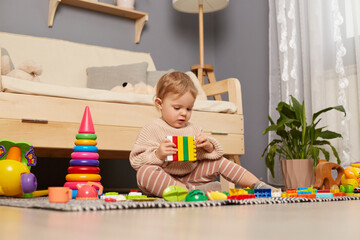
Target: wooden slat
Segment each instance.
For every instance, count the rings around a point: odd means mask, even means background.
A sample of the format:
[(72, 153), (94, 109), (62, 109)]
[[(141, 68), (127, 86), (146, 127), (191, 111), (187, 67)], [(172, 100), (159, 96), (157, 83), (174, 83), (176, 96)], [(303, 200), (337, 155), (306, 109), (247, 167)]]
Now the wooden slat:
[[(39, 148), (64, 149), (72, 149), (74, 146), (75, 137), (78, 132), (79, 124), (77, 123), (47, 122), (48, 124), (27, 123), (23, 123), (19, 120), (7, 119), (0, 119), (0, 138), (6, 138), (15, 141), (27, 141), (34, 145), (34, 147)], [(132, 147), (141, 128), (118, 126), (114, 126), (98, 125), (94, 124), (95, 130), (98, 137), (98, 149), (105, 151), (120, 151), (127, 152), (131, 151)], [(210, 135), (217, 139), (223, 147), (226, 154), (244, 154), (244, 140), (243, 135), (236, 134), (222, 135), (213, 135), (209, 132), (205, 132), (205, 134)]]
[[(94, 124), (115, 126), (136, 127), (142, 127), (152, 120), (159, 117), (159, 113), (154, 106), (150, 106), (130, 104), (90, 101), (74, 99), (40, 96), (21, 94), (17, 94), (0, 92), (0, 109), (11, 109), (11, 111), (1, 111), (0, 118), (19, 119), (25, 119), (46, 120), (50, 122), (62, 122), (75, 123), (80, 124), (85, 106), (89, 106)], [(206, 131), (210, 132), (212, 131), (239, 134), (243, 134), (244, 130), (243, 123), (243, 116), (238, 114), (217, 113), (194, 111), (192, 117), (191, 121), (200, 126)], [(35, 107), (33, 102), (37, 102)]]
[(229, 97), (229, 101), (233, 103), (238, 107), (237, 114), (243, 115), (242, 101), (241, 86), (239, 80), (235, 78), (230, 78), (228, 79), (227, 79), (203, 85), (202, 86), (207, 96), (215, 96), (221, 94), (228, 93)]
[(243, 115), (242, 96), (241, 85), (238, 79), (233, 78), (229, 78), (228, 80), (227, 78), (228, 85), (228, 89), (229, 101), (233, 103), (237, 106), (237, 114)]
[(202, 86), (207, 96), (213, 96), (219, 94), (227, 93), (228, 91), (228, 81), (226, 80), (221, 80), (223, 81), (218, 81), (214, 83), (212, 83), (206, 84)]

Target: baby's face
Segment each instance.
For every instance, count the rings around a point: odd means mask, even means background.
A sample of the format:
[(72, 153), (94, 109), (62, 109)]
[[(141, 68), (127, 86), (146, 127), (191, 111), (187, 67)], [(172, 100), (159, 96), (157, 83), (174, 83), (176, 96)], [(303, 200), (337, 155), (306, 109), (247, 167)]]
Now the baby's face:
[(171, 127), (178, 128), (184, 127), (186, 123), (190, 120), (195, 99), (189, 91), (182, 95), (172, 93), (168, 93), (165, 98), (159, 101), (160, 103), (156, 105), (160, 110), (162, 115), (162, 119), (168, 123)]

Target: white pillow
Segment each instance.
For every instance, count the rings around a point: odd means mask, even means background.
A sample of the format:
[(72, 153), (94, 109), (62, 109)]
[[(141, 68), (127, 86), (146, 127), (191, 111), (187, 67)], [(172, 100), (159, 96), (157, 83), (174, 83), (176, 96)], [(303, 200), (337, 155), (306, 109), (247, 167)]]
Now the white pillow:
[(202, 87), (199, 80), (198, 79), (194, 73), (190, 71), (186, 72), (187, 75), (189, 75), (194, 84), (198, 91), (198, 94), (197, 99), (200, 100), (207, 100), (207, 96), (203, 89), (202, 88)]

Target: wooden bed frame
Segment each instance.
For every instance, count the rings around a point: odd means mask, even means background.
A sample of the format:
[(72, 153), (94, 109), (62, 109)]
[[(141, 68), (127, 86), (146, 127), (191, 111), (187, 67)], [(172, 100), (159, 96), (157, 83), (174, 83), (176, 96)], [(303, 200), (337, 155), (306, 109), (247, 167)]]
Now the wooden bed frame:
[[(1, 138), (6, 138), (15, 141), (28, 141), (34, 146), (37, 157), (60, 158), (68, 158), (74, 146), (75, 136), (78, 132), (85, 106), (89, 106), (98, 140), (100, 159), (127, 159), (140, 129), (154, 118), (158, 118), (159, 114), (154, 106), (81, 100), (48, 96), (42, 96), (0, 92), (0, 128)], [(244, 154), (244, 131), (240, 81), (235, 77), (202, 86), (207, 96), (213, 96), (219, 94), (228, 93), (229, 101), (235, 103), (238, 110), (235, 114), (194, 111), (192, 117), (192, 122), (203, 127), (204, 133), (215, 137), (223, 146), (226, 157), (240, 163), (238, 156)]]
[[(85, 106), (89, 106), (98, 138), (98, 146), (102, 158), (127, 158), (138, 133), (142, 126), (160, 116), (154, 106), (101, 102), (33, 95), (0, 92), (0, 106), (2, 110), (0, 116), (0, 130), (2, 137), (17, 141), (27, 141), (33, 144), (36, 149), (37, 155), (43, 157), (68, 157), (74, 145), (75, 136), (78, 131)], [(236, 114), (206, 112), (194, 111), (191, 121), (203, 127), (205, 133), (214, 136), (223, 146), (226, 155), (244, 155), (243, 118), (240, 97), (240, 85), (237, 79), (231, 78), (216, 83), (205, 85), (203, 90), (211, 96), (215, 94), (229, 92), (229, 100), (238, 104), (238, 110)]]

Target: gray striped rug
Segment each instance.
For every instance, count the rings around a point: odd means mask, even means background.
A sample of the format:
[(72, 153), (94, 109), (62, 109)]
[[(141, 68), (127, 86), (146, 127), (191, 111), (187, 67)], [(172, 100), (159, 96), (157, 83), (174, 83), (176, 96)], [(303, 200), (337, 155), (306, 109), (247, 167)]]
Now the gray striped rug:
[(25, 208), (30, 208), (51, 210), (64, 211), (91, 211), (114, 210), (149, 208), (173, 208), (196, 207), (213, 207), (220, 206), (239, 205), (274, 204), (305, 203), (303, 202), (324, 202), (339, 201), (360, 200), (360, 197), (344, 197), (322, 198), (311, 199), (303, 198), (260, 198), (240, 200), (214, 200), (195, 202), (168, 202), (162, 199), (160, 199), (153, 201), (136, 201), (128, 200), (124, 202), (106, 202), (103, 200), (70, 200), (67, 204), (57, 203), (49, 203), (47, 197), (29, 198), (28, 199), (4, 197), (0, 197), (0, 206), (7, 206)]

